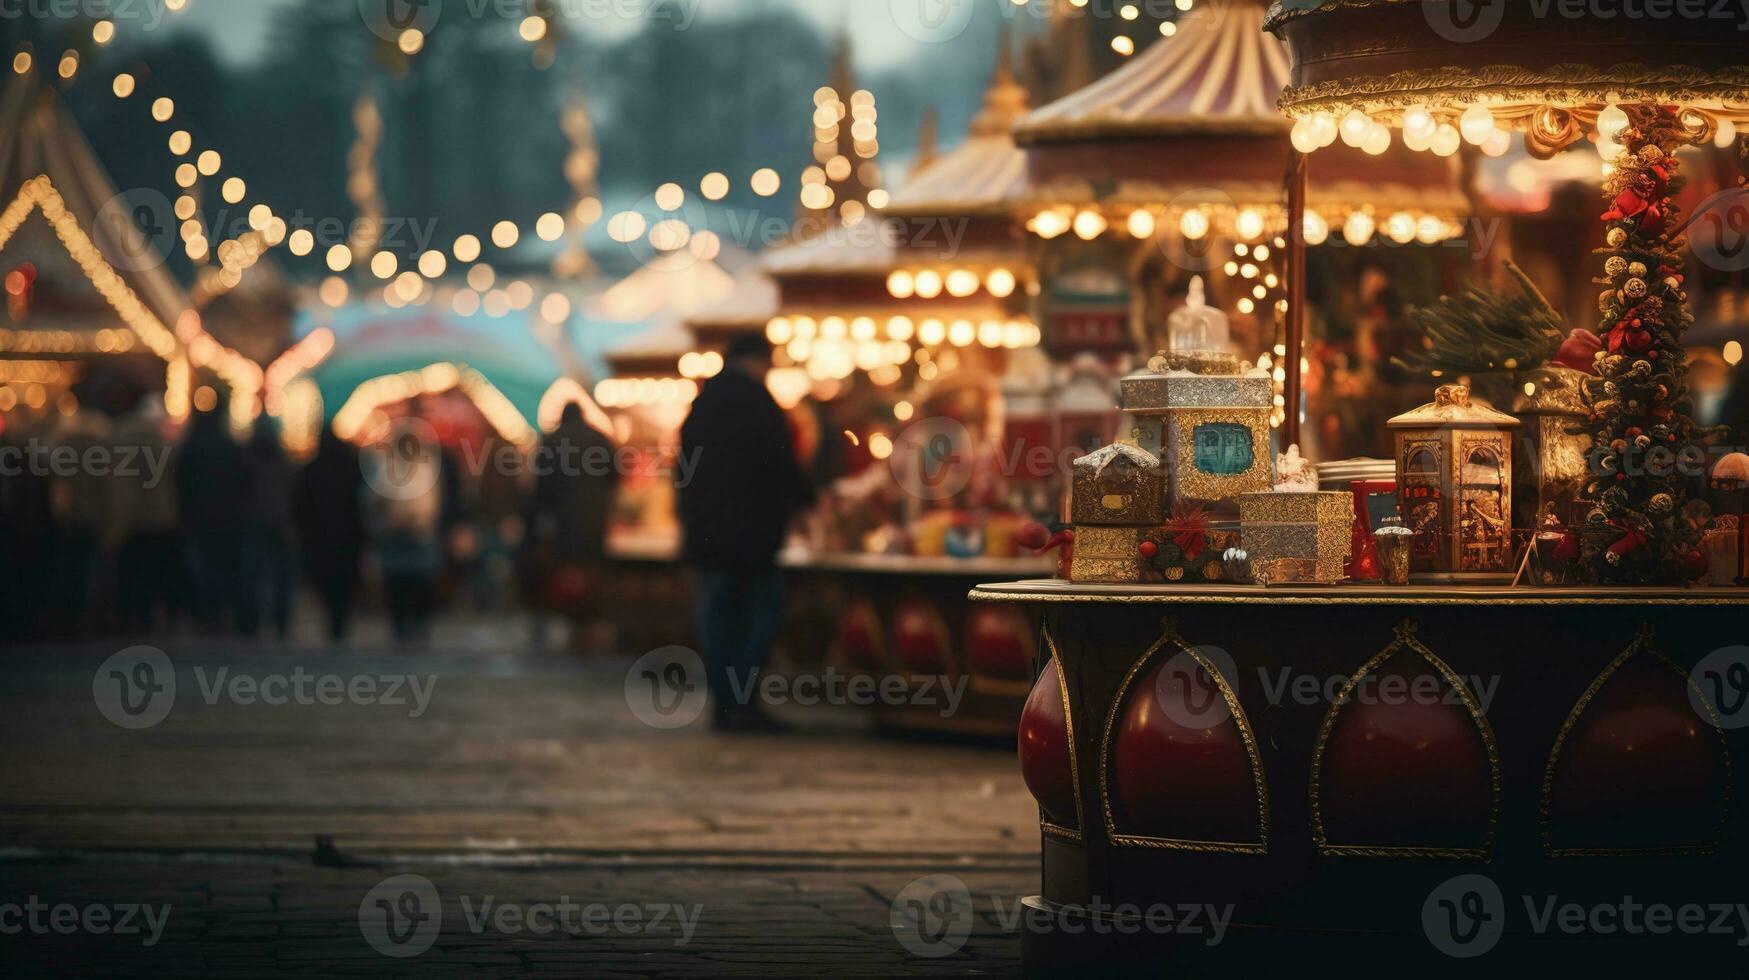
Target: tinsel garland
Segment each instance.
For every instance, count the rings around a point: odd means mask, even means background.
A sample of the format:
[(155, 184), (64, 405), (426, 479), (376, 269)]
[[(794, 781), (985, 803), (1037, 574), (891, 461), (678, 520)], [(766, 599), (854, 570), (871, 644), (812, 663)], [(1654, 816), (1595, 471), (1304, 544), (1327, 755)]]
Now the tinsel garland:
[(1681, 517), (1688, 486), (1677, 464), (1679, 452), (1696, 444), (1683, 335), (1693, 321), (1685, 291), (1678, 210), (1672, 201), (1683, 185), (1675, 152), (1686, 141), (1674, 106), (1624, 106), (1631, 122), (1617, 137), (1623, 148), (1604, 184), (1610, 207), (1601, 217), (1607, 225), (1601, 284), (1607, 287), (1599, 295), (1601, 350), (1596, 353), (1595, 376), (1585, 383), (1584, 394), (1590, 413), (1585, 429), (1593, 438), (1590, 473), (1582, 496), (1591, 506), (1587, 521), (1610, 542), (1587, 557), (1587, 570), (1594, 581), (1612, 584), (1674, 584), (1685, 580), (1683, 564), (1698, 543), (1696, 533)]

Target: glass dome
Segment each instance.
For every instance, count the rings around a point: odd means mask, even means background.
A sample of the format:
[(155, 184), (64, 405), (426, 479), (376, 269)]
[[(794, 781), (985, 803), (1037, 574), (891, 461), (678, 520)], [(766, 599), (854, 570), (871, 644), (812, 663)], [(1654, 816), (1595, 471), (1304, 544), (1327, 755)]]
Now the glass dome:
[(1227, 316), (1219, 309), (1206, 304), (1202, 277), (1192, 277), (1188, 292), (1186, 305), (1172, 312), (1168, 319), (1168, 336), (1169, 350), (1173, 352), (1225, 352), (1229, 350), (1229, 328)]

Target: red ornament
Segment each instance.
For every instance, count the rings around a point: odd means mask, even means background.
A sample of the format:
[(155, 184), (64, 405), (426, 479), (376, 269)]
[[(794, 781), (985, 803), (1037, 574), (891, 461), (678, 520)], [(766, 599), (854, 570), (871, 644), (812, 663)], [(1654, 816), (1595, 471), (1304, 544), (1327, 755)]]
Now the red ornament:
[(1153, 559), (1158, 554), (1158, 546), (1154, 541), (1146, 540), (1139, 544), (1139, 551), (1142, 557), (1149, 560)]

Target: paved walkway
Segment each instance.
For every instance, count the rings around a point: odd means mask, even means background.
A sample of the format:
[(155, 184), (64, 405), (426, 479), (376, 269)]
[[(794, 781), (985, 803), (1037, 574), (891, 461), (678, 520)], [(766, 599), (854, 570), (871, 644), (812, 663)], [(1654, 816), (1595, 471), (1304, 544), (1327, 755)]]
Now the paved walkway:
[[(1019, 955), (1011, 903), (1038, 882), (1036, 812), (1018, 777), (1011, 748), (880, 738), (861, 730), (853, 708), (815, 709), (801, 735), (720, 736), (698, 727), (652, 730), (627, 706), (627, 661), (532, 653), (516, 622), (448, 626), (428, 652), (339, 651), (182, 641), (160, 643), (177, 682), (166, 716), (139, 731), (117, 726), (102, 713), (93, 680), (116, 670), (115, 648), (0, 649), (0, 971), (174, 973), (375, 972), (404, 968), (489, 975), (552, 972), (616, 975), (1014, 973)], [(935, 895), (947, 884), (973, 896), (968, 938), (924, 936), (923, 957), (903, 915), (894, 931), (895, 896)], [(113, 926), (133, 906), (170, 908), (153, 945)], [(139, 657), (118, 662), (131, 680)]]

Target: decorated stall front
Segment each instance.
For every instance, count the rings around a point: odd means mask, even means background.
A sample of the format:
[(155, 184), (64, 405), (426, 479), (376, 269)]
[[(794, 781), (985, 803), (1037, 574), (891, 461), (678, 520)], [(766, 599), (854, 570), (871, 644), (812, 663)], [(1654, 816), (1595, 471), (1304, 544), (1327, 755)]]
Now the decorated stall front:
[[(1266, 378), (1233, 367), (1220, 321), (1168, 330), (1167, 347), (1119, 386), (1130, 435), (1075, 462), (1068, 576), (979, 585), (973, 598), (1026, 605), (1038, 621), (1042, 668), (1020, 724), (1020, 769), (1040, 808), (1044, 877), (1023, 940), (1029, 971), (1087, 967), (1250, 975), (1360, 958), (1421, 975), (1497, 963), (1614, 974), (1741, 965), (1735, 936), (1698, 930), (1557, 928), (1538, 916), (1550, 903), (1583, 908), (1730, 906), (1747, 851), (1744, 704), (1742, 495), (1749, 459), (1730, 450), (1744, 434), (1699, 429), (1689, 419), (1685, 221), (1673, 202), (1682, 178), (1677, 151), (1747, 117), (1742, 45), (1695, 19), (1622, 20), (1580, 12), (1551, 25), (1528, 4), (1480, 5), (1362, 0), (1288, 0), (1273, 7), (1266, 26), (1285, 40), (1294, 65), (1281, 101), (1302, 154), (1341, 137), (1428, 154), (1454, 135), (1476, 146), (1522, 135), (1531, 153), (1550, 154), (1587, 137), (1600, 141), (1610, 170), (1600, 205), (1598, 323), (1565, 331), (1529, 282), (1507, 295), (1469, 289), (1425, 313), (1430, 348), (1468, 329), (1487, 359), (1507, 350), (1575, 373), (1572, 403), (1540, 401), (1533, 381), (1513, 404), (1490, 404), (1458, 373), (1435, 378), (1390, 421), (1394, 460), (1324, 463), (1266, 450)], [(1139, 910), (1194, 907), (1230, 913), (1225, 938), (1149, 926)], [(1448, 16), (1463, 7), (1488, 14), (1487, 30), (1468, 36)], [(1513, 519), (1515, 485), (1534, 485), (1531, 527)], [(1580, 464), (1544, 480), (1543, 462), (1576, 450)]]

